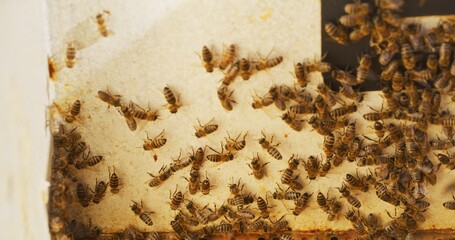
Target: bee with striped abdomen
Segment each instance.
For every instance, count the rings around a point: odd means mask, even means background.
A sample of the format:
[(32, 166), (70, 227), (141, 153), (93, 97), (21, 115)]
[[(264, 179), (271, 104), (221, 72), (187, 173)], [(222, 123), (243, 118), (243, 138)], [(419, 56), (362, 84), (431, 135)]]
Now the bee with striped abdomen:
[(263, 137), (259, 139), (259, 143), (263, 149), (264, 149), (273, 157), (278, 160), (280, 160), (282, 159), (282, 155), (281, 154), (276, 147), (280, 145), (280, 143), (277, 143), (273, 145), (272, 146), (273, 142), (274, 135), (273, 134), (270, 141), (267, 140), (267, 138), (263, 132), (261, 130), (261, 133)]
[(212, 118), (209, 122), (203, 125), (202, 126), (198, 118), (197, 120), (199, 125), (199, 127), (194, 127), (196, 131), (195, 134), (196, 137), (199, 138), (203, 137), (214, 132), (218, 129), (218, 125), (216, 124), (210, 124), (214, 119)]
[(120, 188), (122, 185), (119, 180), (119, 178), (115, 171), (115, 167), (113, 165), (113, 172), (111, 175), (110, 169), (108, 166), (109, 178), (109, 183), (110, 191), (114, 194), (118, 193)]
[(153, 226), (153, 222), (149, 215), (150, 214), (155, 212), (150, 212), (144, 211), (142, 201), (141, 199), (141, 206), (139, 206), (137, 202), (133, 201), (133, 205), (130, 206), (131, 210), (133, 211), (135, 215), (139, 216), (139, 217), (143, 222), (149, 226)]
[(242, 140), (241, 141), (237, 141), (241, 135), (241, 133), (234, 139), (232, 139), (229, 133), (230, 132), (227, 132), (228, 136), (228, 138), (225, 137), (226, 142), (225, 146), (224, 146), (226, 150), (233, 152), (242, 150), (246, 146), (246, 142), (245, 140), (248, 133), (248, 132), (245, 133)]
[(251, 163), (248, 164), (251, 170), (252, 168), (253, 173), (250, 173), (258, 180), (262, 179), (266, 174), (265, 173), (264, 167), (271, 162), (267, 162), (262, 164), (261, 165), (260, 160), (258, 153), (257, 156), (252, 159)]
[(179, 98), (180, 94), (176, 97), (172, 90), (167, 86), (163, 89), (164, 96), (168, 104), (168, 108), (171, 113), (177, 113), (178, 110), (181, 106)]
[(167, 143), (167, 139), (164, 136), (164, 128), (161, 133), (156, 136), (155, 138), (151, 139), (149, 138), (149, 134), (150, 133), (146, 132), (147, 136), (147, 139), (144, 139), (143, 149), (146, 151), (152, 151), (154, 160), (157, 161), (158, 159), (158, 157), (155, 152), (155, 149), (160, 148), (166, 144)]
[(234, 44), (230, 44), (228, 49), (223, 51), (223, 54), (220, 62), (218, 66), (221, 70), (223, 70), (229, 66), (234, 60), (236, 56), (236, 48)]

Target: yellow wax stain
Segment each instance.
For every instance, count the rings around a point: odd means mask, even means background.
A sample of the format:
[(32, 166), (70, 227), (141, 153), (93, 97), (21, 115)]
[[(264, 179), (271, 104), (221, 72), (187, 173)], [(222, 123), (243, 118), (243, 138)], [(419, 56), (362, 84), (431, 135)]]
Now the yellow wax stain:
[(268, 20), (272, 15), (272, 10), (271, 8), (267, 8), (266, 10), (265, 8), (263, 15), (260, 16), (260, 18), (264, 21)]

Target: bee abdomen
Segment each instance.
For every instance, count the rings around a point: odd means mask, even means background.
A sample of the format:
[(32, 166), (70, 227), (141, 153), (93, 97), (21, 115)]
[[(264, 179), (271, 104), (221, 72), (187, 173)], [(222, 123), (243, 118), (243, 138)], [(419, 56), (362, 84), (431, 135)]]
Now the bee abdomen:
[(73, 116), (77, 116), (80, 112), (81, 107), (81, 103), (80, 100), (76, 100), (73, 104), (71, 108), (70, 113)]
[(210, 154), (206, 156), (206, 159), (213, 162), (220, 162), (221, 160), (221, 156), (217, 154)]
[(164, 95), (167, 102), (172, 105), (176, 103), (176, 98), (173, 92), (171, 91), (169, 87), (164, 87)]
[(94, 156), (87, 160), (87, 162), (89, 166), (93, 166), (97, 164), (103, 160), (103, 156)]
[(141, 213), (143, 214), (139, 214), (141, 215), (139, 216), (141, 220), (149, 226), (152, 226), (153, 224), (153, 222), (149, 215), (145, 213)]
[(267, 152), (273, 157), (278, 160), (282, 160), (282, 156), (280, 152), (274, 147), (271, 147), (267, 149)]

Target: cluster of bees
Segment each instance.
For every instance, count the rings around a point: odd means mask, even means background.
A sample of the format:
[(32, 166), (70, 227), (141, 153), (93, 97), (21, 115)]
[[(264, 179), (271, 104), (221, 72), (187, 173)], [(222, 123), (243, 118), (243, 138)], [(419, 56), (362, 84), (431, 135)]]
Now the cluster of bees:
[[(67, 131), (64, 124), (60, 123), (59, 128), (53, 132), (53, 149), (54, 153), (52, 158), (51, 181), (49, 207), (50, 224), (51, 232), (72, 236), (77, 239), (92, 238), (98, 236), (101, 232), (100, 228), (85, 225), (73, 219), (69, 214), (68, 209), (74, 198), (77, 198), (82, 207), (86, 208), (91, 204), (99, 204), (105, 195), (108, 187), (113, 194), (117, 194), (122, 186), (113, 166), (113, 173), (108, 167), (109, 178), (109, 182), (96, 180), (94, 191), (81, 179), (76, 176), (75, 171), (79, 171), (86, 168), (91, 168), (97, 165), (105, 158), (100, 155), (92, 156), (89, 146), (83, 141), (80, 133), (76, 131), (78, 127), (74, 127), (71, 131)], [(67, 123), (75, 123), (79, 121), (81, 108), (82, 105), (80, 100), (76, 100), (71, 106), (68, 111), (62, 111), (61, 107), (55, 102), (54, 106), (62, 114), (61, 117)], [(70, 184), (75, 184), (76, 191), (73, 195)]]
[[(219, 163), (235, 160), (237, 153), (246, 147), (248, 132), (232, 138), (228, 132), (220, 150), (207, 146), (201, 146), (182, 157), (182, 153), (168, 165), (163, 165), (157, 174), (148, 173), (151, 177), (148, 186), (156, 189), (178, 171), (190, 167), (186, 192), (176, 189), (169, 197), (169, 207), (175, 213), (170, 225), (179, 239), (202, 239), (216, 234), (247, 233), (253, 232), (286, 240), (294, 239), (286, 233), (291, 230), (285, 214), (279, 218), (271, 215), (274, 207), (268, 200), (293, 201), (292, 215), (299, 216), (307, 208), (313, 195), (317, 204), (330, 221), (337, 221), (346, 207), (345, 216), (359, 235), (356, 239), (412, 239), (420, 223), (426, 221), (425, 212), (430, 206), (427, 197), (425, 184), (437, 185), (437, 173), (440, 168), (455, 169), (455, 156), (447, 151), (455, 145), (452, 132), (455, 125), (455, 117), (440, 107), (443, 96), (452, 94), (455, 80), (455, 61), (452, 56), (455, 32), (454, 22), (441, 21), (437, 27), (423, 31), (420, 23), (404, 23), (399, 15), (404, 0), (377, 0), (375, 6), (357, 0), (344, 6), (347, 15), (341, 16), (337, 23), (326, 23), (324, 29), (333, 40), (343, 45), (370, 36), (371, 52), (361, 55), (355, 73), (337, 69), (329, 63), (321, 61), (305, 61), (294, 65), (295, 86), (272, 85), (263, 96), (253, 95), (252, 109), (263, 109), (273, 104), (284, 113), (280, 118), (294, 130), (299, 132), (305, 129), (305, 122), (316, 132), (324, 137), (322, 156), (314, 154), (304, 158), (294, 154), (287, 160), (287, 167), (281, 170), (280, 184), (264, 196), (242, 190), (244, 186), (239, 179), (228, 184), (230, 194), (218, 208), (214, 202), (213, 208), (185, 198), (186, 193), (208, 195), (214, 187), (207, 176), (200, 177), (204, 161)], [(51, 232), (69, 235), (76, 239), (96, 239), (101, 232), (99, 228), (77, 222), (65, 213), (73, 197), (69, 189), (71, 183), (75, 183), (78, 202), (84, 207), (100, 203), (108, 188), (114, 194), (118, 193), (122, 185), (117, 174), (109, 170), (109, 181), (96, 181), (94, 191), (74, 175), (74, 171), (92, 167), (105, 159), (101, 156), (91, 156), (90, 150), (75, 128), (68, 132), (62, 123), (53, 137), (54, 149), (52, 164), (49, 210)], [(201, 59), (206, 72), (213, 72), (216, 67), (225, 74), (217, 91), (223, 109), (230, 111), (236, 101), (232, 99), (233, 90), (227, 88), (239, 75), (246, 81), (257, 72), (272, 68), (283, 61), (283, 56), (254, 60), (236, 57), (236, 45), (230, 44), (218, 60), (208, 47), (203, 46)], [(358, 133), (357, 119), (351, 119), (351, 114), (356, 113), (364, 95), (354, 90), (365, 81), (376, 58), (383, 67), (381, 75), (383, 107), (364, 114), (363, 119), (372, 123), (369, 127), (374, 129), (374, 137)], [(303, 192), (304, 186), (299, 176), (305, 173), (310, 181), (327, 176), (332, 168), (342, 165), (345, 160), (374, 169), (362, 174), (347, 173), (341, 186), (336, 187), (342, 199), (329, 192)], [(147, 110), (130, 101), (127, 105), (121, 96), (100, 90), (97, 98), (116, 109), (124, 117), (129, 129), (134, 132), (137, 128), (136, 120), (155, 121), (159, 119), (159, 111)], [(398, 215), (387, 214), (393, 219), (382, 225), (378, 215), (359, 211), (363, 203), (355, 196), (359, 192), (367, 192), (372, 189), (379, 200), (404, 210)], [(306, 87), (311, 84), (309, 74), (329, 73), (342, 85), (338, 93), (323, 83), (318, 84), (316, 94)], [(273, 134), (269, 139), (264, 132), (256, 142), (275, 160), (282, 160), (283, 156)], [(156, 232), (144, 233), (129, 225), (123, 232), (115, 234), (114, 239), (162, 239), (162, 235)], [(168, 142), (163, 131), (153, 138), (146, 133), (142, 150), (152, 152), (155, 160), (159, 159), (155, 151)], [(67, 124), (80, 123), (81, 100), (76, 100), (68, 110), (63, 110), (58, 104), (54, 104)], [(260, 180), (267, 176), (265, 166), (270, 163), (262, 160), (258, 152), (247, 165), (255, 179)], [(149, 227), (153, 225), (152, 216), (154, 212), (132, 199), (131, 212)], [(169, 112), (175, 114), (182, 105), (172, 90), (167, 85), (163, 90)], [(204, 124), (195, 125), (195, 137), (201, 138), (218, 131), (218, 126), (213, 119)], [(430, 124), (441, 126), (446, 139), (430, 139), (426, 131)], [(106, 11), (96, 16), (101, 35), (105, 37), (110, 33), (104, 17), (110, 13)], [(75, 65), (76, 53), (75, 46), (68, 44), (66, 66), (71, 69)], [(442, 204), (446, 209), (455, 210), (455, 196)], [(55, 66), (49, 63), (50, 77), (55, 76)], [(440, 162), (433, 165), (430, 152)], [(298, 170), (301, 163), (304, 171)]]
[(233, 104), (238, 103), (232, 99), (233, 90), (229, 90), (228, 86), (235, 81), (238, 75), (244, 80), (249, 80), (252, 75), (259, 71), (267, 70), (276, 66), (283, 61), (283, 57), (281, 56), (274, 57), (269, 59), (267, 55), (266, 59), (261, 57), (259, 60), (251, 60), (248, 58), (241, 58), (239, 61), (236, 55), (236, 46), (232, 43), (228, 48), (224, 50), (222, 55), (219, 60), (214, 58), (214, 54), (207, 46), (203, 46), (202, 51), (202, 63), (206, 71), (210, 73), (214, 71), (215, 67), (224, 73), (224, 77), (220, 80), (221, 84), (217, 90), (217, 94), (222, 106), (225, 110), (230, 111), (233, 109)]

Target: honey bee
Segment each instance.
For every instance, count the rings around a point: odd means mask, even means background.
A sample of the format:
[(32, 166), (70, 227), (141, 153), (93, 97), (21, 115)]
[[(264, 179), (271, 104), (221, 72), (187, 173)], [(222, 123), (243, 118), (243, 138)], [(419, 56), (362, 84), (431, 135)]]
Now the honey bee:
[(284, 184), (289, 184), (293, 179), (293, 170), (289, 168), (287, 168), (281, 171), (282, 172), (281, 177), (281, 183)]
[(430, 30), (430, 31), (425, 32), (423, 38), (426, 46), (429, 53), (435, 53), (438, 51), (437, 46), (441, 45), (440, 44), (440, 40), (436, 34), (435, 32)]
[(111, 32), (107, 26), (106, 20), (105, 17), (110, 15), (110, 12), (107, 10), (103, 10), (103, 12), (96, 15), (96, 22), (98, 26), (98, 30), (103, 37), (107, 37)]
[(66, 52), (66, 66), (69, 68), (73, 68), (76, 62), (76, 48), (73, 42), (69, 42), (71, 43), (67, 43)]
[(82, 153), (82, 155), (83, 161), (76, 162), (75, 166), (77, 169), (81, 169), (85, 168), (89, 166), (91, 167), (96, 165), (103, 160), (104, 160), (103, 156), (99, 155), (90, 157), (90, 149), (89, 151), (86, 155)]
[(285, 112), (281, 117), (282, 121), (283, 119), (286, 124), (288, 124), (293, 130), (297, 131), (301, 131), (303, 128), (303, 123), (306, 121), (302, 119), (299, 119), (295, 116), (297, 115), (290, 112)]
[(331, 111), (330, 112), (330, 117), (335, 120), (346, 116), (357, 111), (357, 106), (354, 104), (347, 106), (343, 106), (335, 109)]
[(184, 225), (181, 224), (177, 221), (171, 221), (170, 223), (172, 228), (177, 235), (181, 237), (186, 235), (187, 233), (186, 229), (185, 229)]
[(200, 184), (200, 189), (203, 195), (207, 195), (210, 193), (210, 189), (214, 186), (210, 184), (210, 181), (207, 176), (207, 172), (206, 174), (206, 179), (203, 180)]
[(451, 156), (447, 151), (447, 155), (439, 153), (440, 154), (433, 153), (437, 158), (442, 165), (445, 165), (452, 161), (453, 156)]
[(317, 72), (326, 73), (331, 71), (332, 67), (332, 66), (330, 63), (321, 61), (326, 57), (326, 54), (323, 54), (325, 55), (321, 57), (321, 60), (315, 60), (311, 62), (309, 61), (303, 65), (305, 72), (309, 73), (313, 72)]
[(264, 168), (266, 165), (270, 163), (270, 162), (263, 163), (261, 166), (259, 155), (257, 153), (257, 156), (252, 159), (251, 163), (248, 164), (248, 165), (253, 172), (252, 175), (258, 180), (262, 179), (264, 175), (266, 175)]
[(355, 189), (360, 190), (365, 192), (368, 191), (368, 183), (365, 182), (364, 179), (359, 177), (358, 173), (357, 172), (357, 177), (354, 177), (354, 176), (350, 174), (346, 174), (346, 178), (343, 180), (353, 189)]
[(448, 201), (443, 203), (443, 206), (448, 209), (451, 210), (455, 210), (455, 196), (452, 194), (453, 199), (454, 201)]
[(48, 68), (49, 78), (52, 80), (56, 80), (56, 77), (58, 70), (57, 64), (55, 62), (51, 57), (48, 57)]
[(343, 183), (341, 188), (338, 188), (339, 191), (342, 195), (342, 197), (346, 198), (346, 199), (352, 206), (356, 208), (360, 208), (361, 207), (361, 203), (360, 202), (357, 198), (353, 196), (347, 188), (345, 184)]
[(231, 233), (233, 230), (233, 225), (230, 223), (226, 223), (223, 219), (217, 227), (216, 225), (216, 231), (220, 233)]
[(381, 17), (384, 21), (385, 22), (393, 26), (398, 28), (401, 26), (402, 22), (402, 20), (399, 14), (393, 12), (388, 10), (383, 10), (385, 11), (381, 11), (380, 14)]
[(171, 200), (170, 205), (171, 210), (177, 210), (180, 206), (181, 204), (184, 200), (184, 194), (180, 191), (177, 192), (177, 185), (176, 188), (174, 192), (171, 197), (171, 191), (169, 191), (169, 199)]
[(225, 146), (224, 146), (226, 150), (233, 152), (242, 150), (246, 146), (246, 142), (245, 140), (248, 133), (248, 132), (245, 133), (243, 137), (242, 141), (237, 141), (239, 138), (241, 134), (240, 132), (236, 139), (232, 139), (228, 132), (227, 131), (228, 137), (229, 138), (225, 138), (226, 142)]
[(310, 156), (307, 161), (302, 161), (305, 171), (307, 171), (309, 179), (312, 180), (316, 179), (317, 176), (321, 167), (321, 164), (317, 157), (313, 156)]
[(159, 117), (158, 110), (154, 111), (151, 110), (150, 106), (148, 106), (148, 110), (147, 111), (143, 109), (136, 104), (133, 105), (132, 104), (129, 110), (131, 115), (135, 118), (143, 120), (152, 121), (156, 121)]
[[(332, 91), (328, 88), (328, 86), (323, 83), (322, 83), (317, 86), (318, 92), (320, 93), (319, 97), (320, 95), (324, 101), (329, 107), (334, 107), (332, 106), (336, 105), (337, 100), (335, 96)], [(319, 109), (318, 105), (316, 103), (317, 97), (315, 100), (315, 107)], [(319, 113), (319, 110), (318, 111)]]
[(393, 117), (393, 112), (389, 111), (382, 112), (384, 111), (380, 110), (382, 111), (378, 111), (372, 108), (372, 107), (368, 107), (374, 111), (374, 112), (367, 113), (363, 115), (363, 118), (368, 121), (378, 121), (388, 119), (392, 117)]
[(438, 138), (438, 140), (430, 140), (429, 144), (431, 149), (436, 150), (446, 150), (455, 146), (455, 140), (448, 140), (444, 141)]
[(211, 52), (207, 46), (203, 46), (202, 51), (202, 55), (203, 65), (206, 71), (211, 73), (212, 72), (213, 72), (214, 65), (213, 60), (213, 56)]
[(278, 185), (278, 183), (277, 182), (278, 189), (275, 189), (275, 192), (271, 193), (273, 198), (273, 199), (282, 200), (282, 199), (289, 200), (296, 200), (300, 198), (302, 194), (299, 192), (284, 190)]
[(342, 86), (339, 91), (339, 93), (343, 94), (345, 97), (360, 103), (361, 102), (363, 101), (363, 94), (360, 93), (354, 90), (353, 87), (345, 84), (342, 84)]
[(324, 25), (324, 29), (325, 31), (329, 36), (331, 38), (336, 42), (340, 44), (345, 45), (348, 43), (348, 35), (346, 31), (341, 27), (329, 22)]
[(71, 123), (78, 119), (77, 118), (79, 114), (81, 109), (81, 105), (82, 105), (80, 100), (76, 100), (69, 108), (69, 110), (65, 111), (63, 111), (59, 105), (55, 102), (53, 102), (53, 104), (58, 110), (63, 115), (66, 122)]
[(244, 79), (242, 80), (249, 80), (249, 79), (252, 74), (254, 69), (252, 63), (251, 65), (250, 61), (244, 58), (242, 58), (239, 63), (240, 72), (240, 76)]
[(361, 150), (362, 150), (361, 145), (362, 145), (362, 141), (357, 135), (352, 141), (351, 145), (349, 146), (349, 150), (347, 154), (347, 160), (350, 162), (352, 162), (356, 160), (356, 159), (359, 155)]
[(231, 181), (232, 182), (228, 184), (229, 189), (231, 194), (235, 196), (237, 195), (241, 195), (241, 191), (242, 191), (245, 184), (241, 184), (241, 179), (239, 178), (236, 184), (234, 180), (233, 179), (232, 177)]
[(155, 138), (151, 139), (150, 140), (148, 132), (146, 132), (147, 136), (147, 139), (144, 139), (143, 149), (146, 151), (152, 151), (154, 160), (157, 161), (158, 159), (158, 157), (155, 152), (155, 149), (160, 148), (166, 144), (167, 143), (167, 139), (164, 136), (164, 128), (161, 133), (156, 136)]
[(120, 107), (121, 105), (121, 95), (111, 95), (109, 91), (109, 89), (106, 90), (108, 91), (98, 91), (98, 98), (107, 103), (108, 103), (108, 109), (111, 105), (115, 107)]
[(210, 147), (209, 148), (217, 154), (212, 154), (206, 155), (206, 159), (212, 162), (224, 162), (231, 161), (233, 160), (235, 156), (234, 155), (231, 151), (224, 152), (224, 148), (222, 143), (221, 146), (221, 152), (219, 152), (214, 149)]
[(78, 182), (78, 178), (77, 177), (74, 173), (73, 171), (72, 171), (68, 168), (64, 168), (62, 171), (63, 176), (69, 179), (73, 182)]
[(242, 209), (242, 210), (235, 211), (229, 210), (228, 215), (230, 218), (235, 219), (242, 219), (251, 220), (255, 218), (255, 215), (250, 211), (246, 209)]
[(376, 2), (376, 6), (383, 10), (387, 10), (400, 11), (401, 9), (404, 4), (404, 0), (377, 0)]
[(311, 94), (303, 89), (299, 90), (301, 91), (295, 91), (295, 98), (293, 100), (297, 102), (300, 105), (308, 105), (312, 103), (313, 102), (313, 98)]
[[(387, 105), (388, 112), (389, 111), (394, 111), (398, 110), (399, 105), (397, 100), (394, 96), (392, 89), (388, 87), (384, 87), (382, 90), (383, 96)], [(408, 91), (409, 93), (409, 90), (413, 90), (412, 89), (408, 89)]]
[(180, 94), (176, 97), (170, 88), (166, 86), (165, 88), (164, 86), (163, 92), (166, 100), (168, 104), (168, 109), (169, 109), (171, 113), (177, 113), (178, 110), (181, 106), (179, 99)]
[[(233, 62), (235, 58), (236, 54), (236, 49), (234, 44), (231, 44), (228, 49), (223, 51), (223, 54), (222, 59), (219, 64), (219, 68), (222, 70), (223, 70)], [(208, 61), (209, 62), (212, 60)], [(203, 51), (204, 53), (204, 50)], [(204, 61), (205, 63), (205, 60)]]
[(403, 90), (406, 83), (406, 78), (402, 72), (396, 71), (398, 72), (395, 72), (391, 80), (392, 84), (392, 88), (395, 92), (399, 92)]
[(89, 203), (93, 197), (93, 195), (88, 193), (89, 188), (88, 185), (85, 185), (81, 183), (78, 183), (77, 186), (77, 196), (79, 200), (79, 202), (84, 208), (89, 206)]
[(410, 44), (406, 43), (403, 43), (401, 47), (401, 52), (402, 60), (404, 67), (408, 70), (414, 69), (415, 66), (417, 61), (412, 48)]
[(332, 75), (334, 79), (335, 79), (342, 84), (353, 86), (359, 84), (356, 79), (356, 76), (346, 71), (340, 70), (336, 70), (336, 69), (332, 71)]
[(256, 200), (258, 208), (260, 211), (261, 212), (260, 215), (262, 218), (269, 218), (269, 208), (275, 207), (273, 206), (269, 206), (267, 196), (265, 201), (262, 197), (257, 197)]
[(282, 155), (281, 154), (276, 147), (280, 145), (280, 143), (277, 143), (273, 145), (272, 146), (273, 142), (274, 135), (273, 134), (270, 141), (267, 140), (267, 138), (263, 132), (261, 132), (261, 133), (263, 137), (259, 139), (259, 143), (263, 149), (267, 150), (268, 153), (274, 158), (278, 160), (280, 160), (282, 159)]
[(99, 181), (101, 182), (96, 181), (95, 193), (92, 199), (92, 200), (95, 204), (99, 204), (99, 203), (104, 196), (108, 185), (103, 181)]
[(379, 60), (380, 64), (384, 66), (388, 64), (393, 59), (395, 54), (399, 52), (400, 49), (397, 43), (393, 41), (390, 41), (387, 46), (381, 53), (379, 57)]
[(109, 178), (109, 183), (110, 191), (114, 194), (118, 193), (121, 185), (119, 182), (119, 178), (115, 171), (115, 167), (113, 167), (113, 172), (111, 175), (110, 169), (108, 166)]
[(307, 78), (307, 73), (305, 68), (303, 64), (302, 63), (298, 63), (294, 65), (294, 70), (297, 81), (297, 82), (300, 86), (301, 87), (306, 87), (309, 81)]
[(68, 162), (69, 164), (73, 164), (75, 159), (77, 159), (87, 148), (88, 147), (86, 143), (84, 142), (80, 142), (78, 143), (73, 145), (70, 149), (67, 156)]
[(228, 212), (228, 208), (223, 204), (217, 211), (217, 208), (215, 204), (215, 210), (213, 211), (210, 209), (209, 209), (212, 213), (208, 215), (209, 222), (210, 221), (215, 221), (226, 214)]
[(366, 21), (366, 17), (362, 15), (361, 15), (347, 14), (349, 15), (344, 15), (339, 18), (339, 23), (344, 26), (350, 28), (350, 27), (354, 27), (359, 25), (363, 25)]
[(403, 29), (408, 35), (408, 38), (410, 43), (412, 47), (415, 51), (420, 51), (424, 50), (424, 46), (425, 47), (423, 39), (421, 35), (421, 24), (419, 23), (411, 23), (404, 26)]
[(124, 106), (122, 105), (120, 110), (119, 111), (120, 114), (124, 117), (127, 124), (127, 125), (131, 131), (135, 131), (137, 128), (137, 124), (131, 112), (129, 107), (128, 106)]
[(153, 174), (148, 172), (148, 176), (149, 174), (152, 178), (148, 184), (149, 187), (157, 187), (161, 185), (165, 181), (172, 175), (172, 171), (166, 170), (166, 166), (163, 166), (158, 172), (158, 176), (156, 176)]
[(207, 124), (203, 125), (202, 126), (198, 118), (197, 120), (199, 125), (199, 127), (195, 127), (196, 133), (195, 131), (195, 135), (198, 139), (199, 138), (203, 137), (214, 132), (218, 129), (218, 125), (216, 124), (209, 124), (213, 121), (213, 117)]
[(269, 219), (272, 224), (270, 227), (272, 233), (273, 232), (277, 232), (284, 231), (288, 228), (289, 222), (282, 219), (287, 215), (283, 215), (281, 218), (274, 222), (271, 222), (273, 221)]
[(289, 111), (287, 113), (283, 114), (282, 119), (285, 120), (292, 117), (288, 116), (291, 114), (297, 115), (304, 114), (308, 114), (315, 113), (316, 110), (315, 107), (307, 104), (296, 104), (298, 105), (293, 105), (289, 107)]
[(189, 181), (186, 177), (184, 179), (189, 183), (188, 185), (189, 193), (192, 195), (196, 194), (197, 192), (200, 188), (199, 183), (200, 185), (200, 180), (199, 182), (200, 177), (199, 170), (191, 169), (190, 173), (190, 177)]
[(367, 36), (371, 33), (373, 27), (371, 23), (372, 22), (364, 22), (364, 23), (359, 26), (359, 27), (352, 30), (349, 34), (349, 40), (354, 41), (358, 41)]
[(441, 39), (444, 41), (449, 42), (453, 42), (453, 35), (455, 31), (454, 27), (453, 22), (445, 21), (441, 21), (437, 24), (439, 25), (434, 29), (434, 33)]
[(228, 204), (230, 205), (237, 206), (238, 209), (242, 209), (244, 205), (247, 205), (252, 203), (253, 201), (254, 203), (254, 197), (250, 195), (244, 195), (239, 193), (232, 198), (227, 199)]
[(232, 91), (228, 92), (228, 86), (224, 84), (223, 84), (218, 88), (217, 93), (218, 97), (221, 103), (221, 104), (225, 110), (230, 111), (233, 109), (233, 103), (236, 103), (236, 101), (231, 98), (232, 95), (234, 91)]
[(205, 150), (203, 148), (199, 147), (196, 151), (195, 153), (193, 148), (192, 150), (193, 150), (192, 156), (191, 154), (189, 158), (192, 159), (192, 169), (199, 170), (202, 166), (204, 159), (205, 154)]
[(260, 58), (259, 62), (254, 66), (256, 66), (256, 70), (259, 71), (264, 70), (275, 67), (283, 61), (283, 57), (281, 56), (275, 57), (270, 59), (268, 58), (272, 51), (270, 51), (266, 58), (263, 58), (258, 54)]
[(309, 200), (313, 193), (309, 194), (307, 193), (305, 193), (301, 195), (301, 197), (294, 201), (295, 206), (292, 212), (293, 214), (293, 215), (297, 216), (300, 215), (303, 210), (307, 207)]
[(149, 215), (150, 214), (155, 213), (153, 212), (148, 212), (144, 211), (142, 201), (141, 199), (141, 206), (139, 207), (137, 202), (133, 201), (133, 205), (130, 206), (131, 210), (137, 215), (138, 215), (141, 220), (146, 224), (149, 226), (152, 226), (153, 224), (153, 222)]
[(439, 52), (439, 65), (444, 68), (445, 68), (449, 66), (452, 53), (452, 44), (447, 42), (443, 42), (440, 47)]
[(54, 146), (55, 148), (72, 146), (73, 145), (78, 141), (82, 138), (81, 137), (80, 133), (76, 132), (76, 128), (75, 128), (68, 133), (65, 133), (64, 127), (62, 124), (61, 127), (62, 129), (60, 133), (56, 134), (53, 135)]
[(386, 65), (381, 73), (381, 79), (385, 81), (391, 81), (394, 74), (398, 69), (398, 68), (400, 65), (400, 61), (398, 60), (392, 60)]
[(366, 79), (370, 68), (372, 63), (372, 59), (371, 55), (367, 54), (363, 54), (359, 61), (359, 66), (357, 69), (356, 78), (356, 82), (360, 84), (361, 83), (365, 82)]
[(223, 85), (228, 85), (232, 83), (238, 75), (240, 71), (240, 61), (236, 60), (236, 61), (232, 63), (232, 64), (225, 74), (223, 79), (221, 80)]
[(273, 94), (268, 93), (263, 96), (264, 97), (259, 97), (257, 93), (256, 92), (256, 96), (253, 96), (253, 101), (252, 106), (255, 110), (256, 109), (268, 106), (274, 103), (275, 99), (275, 97), (271, 95)]
[(354, 0), (354, 3), (349, 3), (344, 6), (344, 10), (347, 14), (358, 15), (362, 15), (360, 16), (366, 15), (369, 13), (370, 9), (369, 3), (363, 3), (359, 0)]

